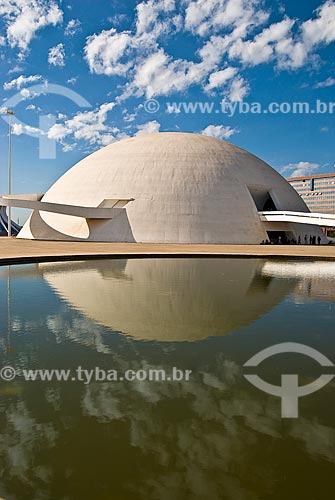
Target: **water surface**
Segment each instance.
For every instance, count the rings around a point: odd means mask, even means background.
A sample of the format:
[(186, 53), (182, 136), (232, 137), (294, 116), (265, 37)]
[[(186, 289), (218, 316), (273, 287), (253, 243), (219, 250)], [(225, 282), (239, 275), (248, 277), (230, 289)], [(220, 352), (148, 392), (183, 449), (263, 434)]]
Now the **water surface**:
[[(335, 362), (334, 318), (335, 264), (330, 262), (274, 261), (259, 259), (173, 259), (143, 259), (48, 263), (0, 268), (0, 366), (13, 366), (20, 373), (25, 369), (68, 369), (75, 373), (76, 368), (114, 370), (122, 373), (128, 369), (165, 369), (169, 374), (173, 367), (193, 371), (189, 381), (92, 381), (89, 385), (79, 381), (26, 381), (20, 376), (10, 382), (0, 381), (0, 497), (6, 500), (192, 500), (328, 499), (332, 496), (335, 459), (335, 382), (299, 401), (299, 419), (282, 419), (279, 398), (260, 392), (245, 379), (243, 364), (260, 350), (280, 342), (299, 342), (314, 348)], [(282, 373), (298, 373), (301, 385), (311, 382), (325, 370), (312, 360), (300, 355), (282, 355), (264, 362), (256, 373), (266, 380), (279, 386)]]

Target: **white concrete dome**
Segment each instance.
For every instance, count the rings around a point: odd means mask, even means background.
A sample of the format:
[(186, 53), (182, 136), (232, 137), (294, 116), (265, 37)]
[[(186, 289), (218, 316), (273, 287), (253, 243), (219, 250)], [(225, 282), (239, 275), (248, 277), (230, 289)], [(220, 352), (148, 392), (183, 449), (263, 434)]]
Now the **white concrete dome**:
[[(200, 135), (184, 133), (159, 133), (138, 136), (114, 143), (85, 158), (64, 174), (45, 194), (41, 201), (87, 207), (97, 207), (107, 199), (134, 199), (114, 219), (90, 219), (39, 211), (35, 210), (18, 237), (25, 238), (72, 240), (173, 243), (207, 243), (256, 244), (267, 238), (267, 225), (260, 219), (258, 211), (263, 209), (269, 198), (275, 205), (275, 209), (308, 212), (308, 208), (296, 192), (284, 178), (267, 164), (253, 155), (227, 142)], [(303, 225), (293, 229), (293, 224), (285, 224), (281, 230), (291, 230), (295, 236), (309, 233)]]

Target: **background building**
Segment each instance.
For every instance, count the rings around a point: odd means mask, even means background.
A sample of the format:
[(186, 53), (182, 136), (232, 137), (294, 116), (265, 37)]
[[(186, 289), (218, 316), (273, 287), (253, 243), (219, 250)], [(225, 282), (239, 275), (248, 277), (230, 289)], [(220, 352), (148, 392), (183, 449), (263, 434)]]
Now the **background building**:
[(298, 177), (289, 178), (288, 181), (300, 195), (310, 210), (312, 212), (329, 213), (327, 214), (335, 213), (335, 173), (329, 173), (327, 174), (320, 174), (312, 176)]

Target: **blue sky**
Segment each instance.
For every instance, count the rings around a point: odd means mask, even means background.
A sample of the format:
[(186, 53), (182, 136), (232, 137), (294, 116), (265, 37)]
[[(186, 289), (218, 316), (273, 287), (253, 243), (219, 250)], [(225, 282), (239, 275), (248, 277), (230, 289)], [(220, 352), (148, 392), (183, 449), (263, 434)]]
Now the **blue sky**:
[[(43, 192), (66, 170), (86, 155), (112, 142), (138, 133), (176, 131), (203, 133), (227, 140), (259, 156), (285, 175), (334, 171), (334, 113), (263, 113), (257, 114), (236, 112), (232, 117), (221, 112), (221, 102), (236, 104), (258, 102), (264, 111), (271, 102), (282, 103), (307, 102), (313, 110), (317, 99), (327, 104), (335, 101), (335, 1), (190, 0), (94, 1), (0, 0), (0, 30), (1, 108), (14, 107), (17, 121), (13, 125), (13, 193)], [(0, 119), (0, 192), (6, 192), (7, 123)], [(212, 103), (213, 111), (188, 113), (181, 107), (178, 113), (171, 103)], [(160, 109), (153, 113), (148, 112), (145, 103), (149, 98)], [(40, 148), (41, 141), (49, 151), (50, 158), (41, 158)], [(57, 94), (51, 92), (57, 84)], [(56, 142), (56, 154), (51, 153)]]

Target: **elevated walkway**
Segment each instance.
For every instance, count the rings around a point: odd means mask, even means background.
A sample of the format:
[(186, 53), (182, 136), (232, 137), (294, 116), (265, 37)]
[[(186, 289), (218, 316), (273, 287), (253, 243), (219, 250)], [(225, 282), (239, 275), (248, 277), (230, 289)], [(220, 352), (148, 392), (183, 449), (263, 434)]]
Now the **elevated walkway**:
[(73, 216), (89, 219), (111, 219), (118, 215), (127, 204), (134, 199), (105, 199), (96, 207), (92, 207), (45, 202), (43, 200), (43, 194), (27, 194), (25, 195), (0, 195), (0, 206), (23, 208)]
[(259, 214), (262, 221), (267, 222), (283, 222), (292, 223), (305, 224), (323, 227), (335, 227), (335, 214), (316, 213), (306, 212), (282, 211), (260, 211)]

